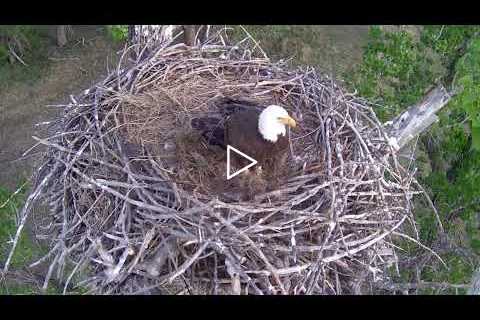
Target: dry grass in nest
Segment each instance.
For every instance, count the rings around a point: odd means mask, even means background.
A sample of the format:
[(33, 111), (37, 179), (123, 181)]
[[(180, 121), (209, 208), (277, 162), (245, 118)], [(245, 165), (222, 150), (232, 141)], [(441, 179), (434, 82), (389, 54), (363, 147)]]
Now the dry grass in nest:
[[(30, 201), (45, 199), (56, 222), (48, 231), (52, 246), (48, 257), (53, 257), (50, 275), (66, 278), (65, 290), (69, 289), (72, 276), (88, 268), (83, 281), (94, 293), (145, 293), (154, 289), (173, 294), (173, 286), (184, 293), (319, 294), (358, 293), (368, 291), (372, 284), (388, 280), (387, 268), (397, 263), (395, 237), (413, 237), (404, 234), (406, 222), (415, 228), (412, 216), (412, 197), (420, 192), (415, 189), (413, 174), (398, 163), (396, 153), (388, 143), (382, 126), (367, 102), (347, 92), (332, 80), (310, 68), (289, 70), (286, 65), (257, 57), (246, 43), (237, 47), (222, 45), (218, 39), (212, 39), (201, 47), (167, 46), (129, 67), (120, 67), (102, 83), (72, 99), (54, 128), (58, 133), (40, 142), (49, 147), (44, 163), (36, 177), (37, 184)], [(215, 111), (214, 103), (221, 97), (243, 98), (266, 104), (274, 103), (284, 105), (299, 121), (299, 127), (291, 133), (291, 149), (284, 180), (273, 190), (267, 190), (249, 201), (236, 200), (223, 189), (234, 190), (235, 186), (218, 184), (225, 173), (222, 153), (212, 152), (189, 127), (190, 118)], [(65, 274), (67, 262), (73, 267)]]

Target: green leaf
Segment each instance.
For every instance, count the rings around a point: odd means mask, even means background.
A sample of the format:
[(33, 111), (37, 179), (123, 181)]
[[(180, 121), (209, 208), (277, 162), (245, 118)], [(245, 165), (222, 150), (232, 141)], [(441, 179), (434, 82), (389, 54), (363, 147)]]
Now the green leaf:
[(474, 150), (479, 151), (480, 151), (480, 125), (472, 125), (472, 146)]
[(108, 31), (113, 40), (118, 42), (126, 40), (128, 36), (128, 25), (109, 25), (107, 28)]

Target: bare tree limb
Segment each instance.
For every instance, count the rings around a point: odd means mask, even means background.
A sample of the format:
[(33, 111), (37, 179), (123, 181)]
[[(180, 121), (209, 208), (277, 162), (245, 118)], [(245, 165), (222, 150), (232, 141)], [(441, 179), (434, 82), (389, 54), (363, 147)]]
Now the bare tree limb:
[(402, 291), (418, 289), (468, 289), (470, 285), (466, 284), (455, 284), (435, 282), (421, 282), (417, 283), (395, 283), (383, 285), (378, 285), (379, 288), (389, 290), (398, 291)]
[(410, 107), (404, 112), (392, 120), (385, 123), (385, 127), (393, 145), (398, 149), (402, 148), (410, 142), (414, 138), (425, 130), (438, 120), (436, 113), (441, 109), (449, 102), (453, 95), (452, 93), (448, 91), (441, 85), (429, 91), (425, 97), (418, 103)]

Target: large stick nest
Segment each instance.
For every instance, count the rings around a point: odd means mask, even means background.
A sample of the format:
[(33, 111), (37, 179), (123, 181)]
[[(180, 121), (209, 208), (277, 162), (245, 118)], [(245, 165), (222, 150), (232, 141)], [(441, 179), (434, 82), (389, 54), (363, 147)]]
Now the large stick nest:
[[(70, 289), (78, 274), (83, 276), (75, 284), (86, 286), (94, 293), (147, 293), (155, 289), (162, 293), (338, 294), (366, 292), (372, 283), (388, 278), (386, 270), (398, 262), (394, 242), (397, 237), (408, 238), (407, 229), (414, 230), (412, 215), (412, 196), (420, 192), (414, 188), (413, 173), (397, 162), (397, 155), (369, 103), (345, 90), (329, 77), (318, 73), (312, 67), (290, 70), (283, 62), (272, 62), (247, 40), (236, 46), (224, 45), (217, 37), (200, 46), (170, 45), (144, 55), (133, 65), (122, 64), (101, 83), (72, 98), (53, 128), (56, 133), (40, 142), (48, 147), (44, 163), (39, 169), (32, 199), (46, 201), (53, 219), (45, 233), (51, 238), (51, 251), (42, 261), (50, 260), (49, 278), (55, 274), (65, 280), (65, 290)], [(190, 119), (216, 111), (215, 102), (225, 97), (253, 101), (266, 105), (273, 103), (282, 105), (299, 120), (297, 129), (290, 132), (290, 153), (286, 171), (280, 184), (246, 201), (235, 196), (235, 186), (225, 183), (225, 160), (222, 152), (210, 149), (190, 127)]]

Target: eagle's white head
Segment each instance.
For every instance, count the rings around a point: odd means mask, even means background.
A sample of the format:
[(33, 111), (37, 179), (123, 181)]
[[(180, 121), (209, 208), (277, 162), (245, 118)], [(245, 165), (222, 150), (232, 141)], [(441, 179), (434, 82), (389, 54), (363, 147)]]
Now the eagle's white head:
[(260, 113), (258, 127), (259, 131), (265, 140), (273, 142), (277, 142), (279, 134), (280, 135), (286, 136), (286, 126), (295, 127), (296, 123), (294, 119), (290, 117), (287, 111), (283, 107), (276, 105), (271, 105), (266, 108)]

